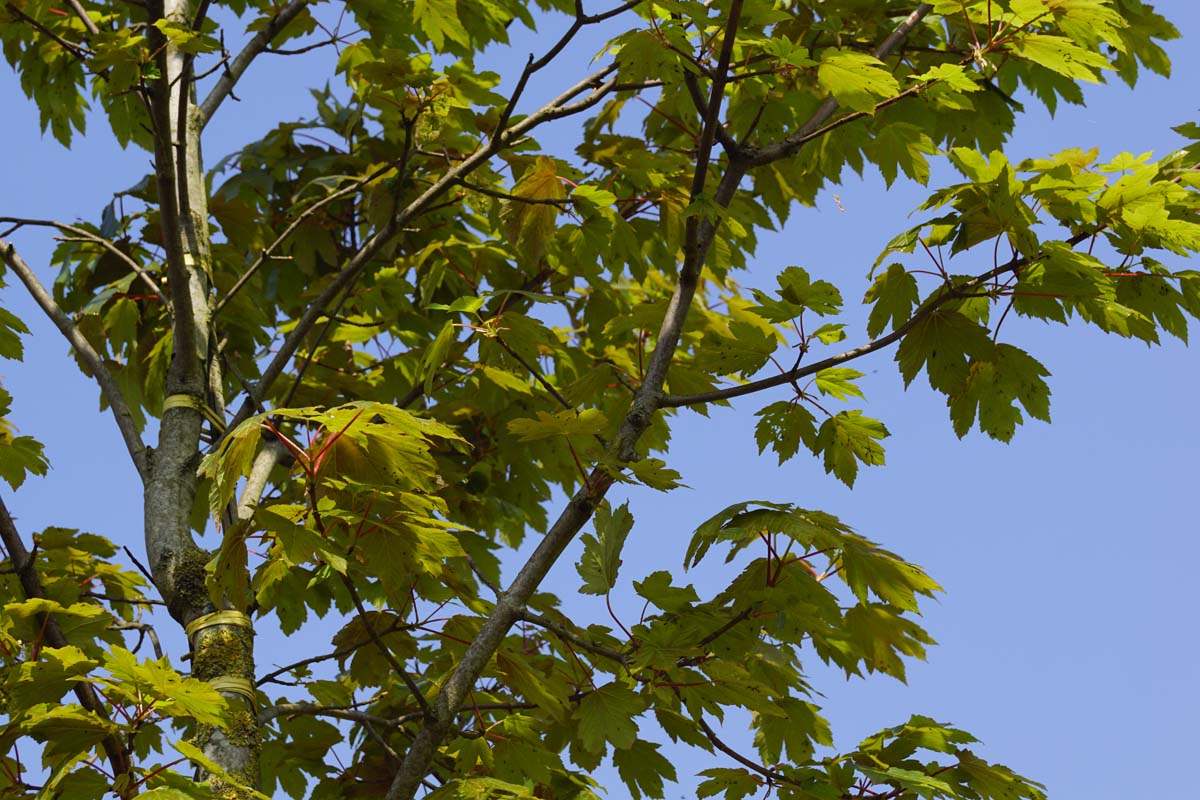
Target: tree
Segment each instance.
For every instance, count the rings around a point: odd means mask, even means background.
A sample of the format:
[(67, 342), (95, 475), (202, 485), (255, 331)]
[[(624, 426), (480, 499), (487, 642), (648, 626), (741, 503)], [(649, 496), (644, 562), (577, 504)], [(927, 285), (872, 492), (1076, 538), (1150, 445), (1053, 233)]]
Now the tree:
[[(342, 18), (313, 2), (23, 3), (0, 10), (0, 39), (46, 129), (66, 145), (81, 132), (89, 91), (121, 144), (150, 151), (155, 170), (114, 196), (98, 223), (3, 217), (2, 261), (69, 341), (79, 367), (96, 381), (144, 485), (146, 582), (104, 537), (55, 527), (29, 537), (0, 505), (7, 602), (0, 617), (5, 706), (0, 784), (13, 796), (36, 796), (35, 769), (15, 746), (41, 747), (47, 796), (307, 797), (589, 797), (607, 755), (632, 796), (659, 797), (676, 772), (655, 738), (721, 755), (704, 773), (699, 796), (872, 797), (1043, 798), (1039, 784), (974, 755), (971, 734), (918, 715), (838, 755), (800, 667), (815, 657), (853, 674), (901, 676), (931, 641), (915, 617), (939, 586), (921, 570), (825, 512), (752, 500), (713, 510), (682, 555), (688, 568), (727, 551), (726, 588), (700, 591), (664, 570), (632, 585), (648, 606), (640, 621), (573, 619), (538, 585), (572, 540), (582, 537), (581, 592), (605, 597), (616, 588), (637, 505), (606, 500), (616, 484), (673, 490), (681, 477), (667, 462), (673, 415), (746, 398), (757, 403), (757, 445), (785, 462), (804, 450), (849, 485), (862, 465), (882, 465), (886, 426), (858, 409), (858, 358), (892, 349), (906, 383), (921, 374), (946, 398), (954, 431), (1010, 439), (1025, 416), (1049, 419), (1047, 370), (1002, 335), (1011, 314), (1082, 325), (1153, 343), (1200, 315), (1200, 274), (1169, 265), (1198, 250), (1196, 144), (1159, 160), (1072, 150), (1012, 164), (1001, 149), (1024, 102), (1082, 102), (1081, 83), (1169, 69), (1158, 42), (1176, 35), (1169, 22), (1136, 0), (899, 3), (633, 0), (609, 5), (539, 0), (537, 18), (518, 0), (359, 2)], [(845, 171), (873, 163), (888, 180), (928, 181), (931, 157), (947, 158), (964, 180), (934, 192), (870, 270), (866, 340), (845, 331), (839, 287), (794, 265), (779, 269), (774, 291), (742, 290), (736, 281), (758, 239)], [(315, 118), (289, 122), (205, 170), (203, 131), (259, 56), (335, 46), (344, 90), (314, 89)], [(475, 68), (483, 50), (554, 14), (571, 23), (500, 92), (501, 76)], [(340, 620), (331, 647), (274, 670), (255, 661), (253, 630), (275, 626), (297, 639), (324, 617)], [(612, 34), (593, 73), (568, 77), (547, 100), (529, 100), (531, 86), (592, 29)], [(5, 428), (0, 472), (13, 488), (48, 468), (39, 443)], [(184, 627), (191, 665), (137, 652), (152, 623)], [(61, 236), (45, 283), (7, 237), (36, 229)], [(718, 722), (733, 708), (750, 713), (752, 748), (732, 748)], [(575, 154), (546, 151), (535, 137), (556, 124), (580, 127)], [(541, 538), (512, 581), (501, 585), (500, 559), (532, 533)], [(23, 322), (3, 311), (0, 354), (20, 358)], [(346, 740), (354, 759), (338, 765), (326, 751)], [(228, 52), (242, 17), (250, 20), (243, 48)]]

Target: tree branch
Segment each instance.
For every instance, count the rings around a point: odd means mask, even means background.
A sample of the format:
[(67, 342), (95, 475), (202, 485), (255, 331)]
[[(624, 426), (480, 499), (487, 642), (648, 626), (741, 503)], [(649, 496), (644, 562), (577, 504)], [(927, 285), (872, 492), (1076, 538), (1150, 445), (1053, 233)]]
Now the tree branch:
[[(256, 680), (255, 685), (260, 686), (265, 683), (272, 682), (281, 675), (309, 665), (346, 656), (351, 654), (365, 646), (374, 642), (368, 638), (332, 652), (310, 657), (279, 668)], [(394, 623), (378, 633), (382, 636), (398, 630), (405, 629), (406, 626)]]
[(353, 708), (324, 706), (310, 703), (281, 703), (265, 709), (258, 715), (260, 724), (265, 723), (276, 717), (305, 715), (316, 716), (325, 716), (389, 728), (399, 728), (403, 723), (402, 719), (380, 717)]
[[(26, 598), (44, 598), (45, 594), (35, 570), (33, 557), (25, 547), (5, 503), (0, 498), (0, 538), (21, 584), (22, 590)], [(132, 770), (131, 753), (116, 735), (109, 735), (102, 740), (101, 744), (115, 776), (128, 775)], [(89, 683), (81, 681), (74, 685), (73, 692), (83, 708), (105, 720), (110, 719), (105, 705)], [(69, 646), (69, 642), (54, 616), (46, 613), (43, 617), (44, 640), (52, 647), (61, 649)], [(127, 789), (122, 796), (132, 796)]]
[(109, 626), (110, 629), (119, 631), (134, 630), (139, 631), (139, 640), (132, 650), (136, 654), (142, 643), (143, 639), (149, 637), (157, 659), (162, 659), (164, 655), (157, 633), (153, 626), (148, 623), (141, 622), (119, 621)]
[[(424, 722), (386, 796), (387, 800), (411, 800), (445, 737), (453, 731), (453, 712), (471, 690), (477, 678), (516, 621), (526, 612), (525, 603), (603, 498), (613, 479), (606, 468), (596, 467), (583, 488), (573, 496), (488, 617), (437, 696), (432, 715)], [(620, 462), (628, 463), (638, 457), (636, 446), (658, 409), (662, 389), (716, 229), (715, 221), (694, 216), (689, 219), (684, 256), (678, 284), (668, 306), (646, 373), (625, 417), (612, 450)], [(704, 191), (722, 96), (742, 0), (731, 1), (720, 67), (713, 82), (692, 185), (692, 202)], [(733, 155), (712, 198), (719, 205), (727, 208), (751, 164), (744, 158)], [(924, 5), (907, 20), (904, 32), (890, 36), (879, 51), (894, 47), (931, 7)], [(836, 102), (823, 117), (816, 115), (804, 127), (817, 130), (836, 106)]]
[(227, 68), (199, 107), (198, 129), (203, 129), (221, 104), (231, 93), (234, 86), (256, 57), (268, 48), (272, 40), (294, 19), (307, 7), (309, 0), (289, 0), (275, 15), (246, 45), (229, 63)]
[(0, 257), (17, 275), (37, 303), (65, 337), (92, 374), (111, 410), (135, 467), (143, 481), (148, 477), (147, 449), (140, 436), (137, 425), (116, 381), (104, 365), (101, 357), (77, 328), (71, 319), (57, 305), (53, 298), (42, 285), (30, 267), (17, 253), (13, 245), (0, 238)]
[(256, 455), (244, 485), (242, 494), (237, 504), (237, 520), (244, 522), (250, 520), (258, 506), (264, 493), (271, 472), (287, 452), (286, 447), (275, 438), (266, 444)]

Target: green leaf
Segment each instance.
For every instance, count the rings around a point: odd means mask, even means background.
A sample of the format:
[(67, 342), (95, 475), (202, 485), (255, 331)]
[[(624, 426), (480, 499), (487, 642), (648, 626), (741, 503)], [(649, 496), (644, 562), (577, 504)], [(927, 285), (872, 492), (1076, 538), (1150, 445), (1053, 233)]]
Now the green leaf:
[(879, 769), (863, 766), (859, 770), (875, 783), (895, 787), (900, 790), (910, 791), (920, 797), (932, 797), (953, 796), (954, 788), (944, 780), (919, 771), (892, 766), (885, 769)]
[(916, 623), (903, 617), (894, 607), (883, 604), (869, 604), (861, 603), (848, 611), (845, 616), (845, 626), (850, 641), (862, 655), (862, 660), (869, 671), (887, 674), (903, 682), (907, 679), (903, 657), (925, 659), (925, 646), (935, 644), (934, 640)]
[(779, 294), (785, 301), (810, 310), (820, 315), (835, 314), (839, 312), (843, 301), (840, 293), (834, 285), (824, 280), (812, 281), (807, 271), (800, 267), (790, 265), (776, 277), (780, 288)]
[(617, 749), (631, 748), (637, 739), (637, 726), (635, 719), (648, 707), (644, 699), (621, 682), (614, 681), (586, 694), (571, 717), (578, 723), (577, 734), (583, 747), (593, 753), (603, 754), (609, 742)]
[(258, 800), (272, 800), (267, 796), (240, 782), (211, 758), (206, 755), (200, 748), (188, 741), (183, 739), (172, 742), (172, 746), (182, 755), (221, 781), (239, 789), (242, 796), (252, 797)]
[(756, 795), (763, 785), (760, 778), (745, 769), (720, 767), (702, 770), (697, 774), (706, 778), (697, 786), (697, 797), (701, 799), (723, 794), (724, 800), (741, 800), (750, 795)]
[(584, 583), (580, 591), (587, 594), (605, 595), (615, 586), (619, 569), (622, 562), (620, 556), (625, 541), (633, 525), (633, 519), (628, 510), (628, 502), (614, 509), (606, 501), (598, 507), (595, 517), (596, 538), (586, 533), (580, 538), (585, 548), (576, 568)]
[(20, 336), (30, 334), (27, 326), (15, 315), (4, 308), (0, 308), (0, 357), (19, 361), (23, 359), (23, 344)]
[(847, 533), (843, 535), (838, 561), (841, 570), (839, 574), (858, 600), (863, 603), (868, 602), (868, 590), (889, 606), (908, 612), (918, 612), (917, 594), (930, 597), (943, 589), (919, 567), (905, 561), (898, 556), (855, 534)]
[(78, 602), (65, 605), (47, 598), (30, 598), (22, 601), (5, 603), (3, 607), (4, 614), (13, 622), (12, 632), (20, 638), (30, 641), (41, 640), (43, 624), (39, 615), (52, 614), (70, 644), (89, 646), (101, 637), (113, 620), (112, 614), (96, 603)]
[(925, 367), (931, 387), (944, 393), (956, 392), (966, 379), (969, 371), (968, 358), (986, 358), (993, 347), (986, 328), (958, 312), (943, 307), (923, 315), (906, 333), (897, 351), (896, 358), (906, 385)]
[(560, 209), (557, 201), (563, 201), (567, 198), (565, 186), (558, 175), (557, 161), (545, 156), (538, 156), (526, 170), (510, 193), (517, 199), (504, 201), (501, 217), (508, 240), (514, 248), (520, 262), (526, 265), (535, 264), (545, 252), (546, 247), (556, 228), (556, 222)]
[(212, 485), (209, 501), (210, 514), (214, 520), (220, 519), (225, 509), (234, 496), (241, 478), (248, 475), (262, 439), (262, 417), (256, 416), (245, 421), (226, 435), (219, 448), (202, 459), (198, 472), (200, 476), (211, 479)]
[(660, 745), (638, 739), (627, 749), (616, 749), (613, 754), (613, 763), (634, 800), (639, 800), (643, 795), (652, 798), (664, 798), (664, 780), (673, 782), (677, 780), (675, 768), (669, 760), (658, 752)]
[(638, 594), (659, 608), (670, 613), (678, 613), (686, 610), (699, 601), (699, 597), (691, 584), (681, 588), (672, 586), (671, 573), (665, 570), (659, 570), (650, 574), (642, 581), (634, 581), (633, 586)]
[(483, 376), (498, 387), (504, 390), (513, 391), (526, 395), (533, 395), (533, 390), (528, 379), (508, 371), (482, 364), (479, 369)]
[(9, 679), (8, 691), (12, 709), (28, 707), (42, 703), (54, 704), (60, 701), (71, 688), (98, 666), (100, 662), (88, 657), (80, 648), (70, 646), (62, 648), (42, 647), (37, 660), (20, 663)]
[(971, 362), (968, 375), (962, 386), (949, 397), (948, 403), (955, 432), (960, 438), (966, 435), (978, 417), (980, 429), (991, 437), (1006, 442), (1011, 440), (1016, 426), (1024, 420), (1015, 404), (1019, 401), (1025, 411), (1035, 418), (1049, 423), (1049, 388), (1043, 379), (1050, 374), (1040, 363), (1023, 351), (1010, 345), (999, 344), (987, 359), (978, 359)]
[(13, 437), (8, 431), (0, 430), (0, 476), (15, 490), (20, 488), (28, 474), (43, 476), (47, 474), (49, 463), (44, 454), (43, 445), (32, 437), (24, 436)]
[(445, 50), (445, 43), (448, 39), (463, 47), (467, 47), (471, 44), (469, 36), (458, 15), (457, 0), (414, 0), (413, 15), (423, 31), (429, 38), (438, 52)]
[(599, 409), (590, 408), (577, 412), (566, 410), (552, 414), (539, 410), (536, 418), (511, 420), (506, 427), (521, 441), (533, 441), (560, 436), (577, 436), (594, 435), (602, 433), (608, 425), (605, 416)]
[(108, 687), (108, 691), (136, 703), (153, 702), (159, 711), (167, 716), (191, 718), (204, 725), (221, 725), (225, 723), (226, 700), (206, 682), (182, 676), (174, 670), (166, 659), (139, 661), (136, 655), (120, 647), (113, 647), (106, 655), (104, 666), (110, 677), (98, 679)]
[(571, 198), (579, 198), (587, 201), (597, 206), (604, 208), (612, 206), (616, 201), (616, 195), (610, 191), (595, 186), (584, 184), (580, 184), (573, 187), (571, 194)]
[(774, 701), (785, 714), (781, 716), (755, 714), (751, 725), (755, 730), (754, 744), (765, 763), (774, 764), (782, 762), (784, 758), (793, 763), (803, 763), (813, 758), (815, 744), (831, 746), (833, 742), (829, 723), (820, 715), (818, 706), (793, 697), (785, 697)]
[(434, 380), (445, 363), (455, 339), (455, 323), (448, 321), (443, 326), (427, 350), (422, 360), (421, 371), (423, 378), (423, 388), (426, 395), (432, 394)]
[(1101, 80), (1100, 71), (1113, 68), (1107, 59), (1099, 53), (1082, 48), (1070, 39), (1062, 36), (1038, 34), (1029, 34), (1018, 38), (1011, 46), (1012, 50), (1025, 59), (1044, 67), (1073, 80), (1081, 80), (1095, 83)]
[(43, 757), (49, 759), (61, 756), (70, 756), (87, 752), (109, 736), (117, 734), (120, 730), (116, 724), (74, 705), (59, 706), (39, 706), (29, 710), (21, 724), (22, 731), (44, 743), (45, 748)]
[(822, 53), (818, 70), (818, 82), (822, 89), (832, 94), (839, 104), (851, 110), (873, 113), (877, 103), (899, 93), (899, 85), (883, 62), (865, 53), (843, 50), (827, 49)]
[(937, 81), (941, 82), (957, 91), (968, 92), (980, 91), (983, 87), (977, 82), (977, 74), (961, 64), (945, 63), (934, 66), (915, 78), (921, 82)]
[(455, 779), (423, 796), (429, 800), (503, 800), (507, 798), (518, 800), (533, 800), (536, 796), (531, 788), (492, 777), (468, 777)]
[(955, 780), (968, 787), (971, 792), (981, 797), (1020, 800), (1046, 800), (1045, 786), (1018, 775), (1007, 767), (999, 764), (990, 764), (980, 759), (968, 750), (960, 750), (956, 752), (958, 764), (947, 776), (947, 780)]
[(822, 394), (835, 397), (840, 400), (846, 400), (850, 397), (864, 398), (863, 391), (853, 382), (859, 378), (863, 377), (863, 373), (850, 368), (840, 367), (830, 367), (817, 372), (814, 381), (818, 389)]
[(825, 421), (818, 432), (816, 448), (824, 453), (824, 465), (827, 473), (832, 473), (849, 487), (853, 486), (858, 470), (858, 461), (870, 465), (882, 465), (884, 461), (884, 451), (878, 441), (890, 435), (885, 426), (877, 420), (862, 416), (862, 411), (841, 411)]
[(760, 410), (756, 415), (761, 418), (757, 424), (755, 436), (760, 455), (768, 446), (778, 454), (778, 464), (782, 464), (797, 453), (802, 442), (812, 452), (819, 452), (817, 441), (817, 430), (813, 414), (802, 404), (790, 401), (777, 401)]
[(911, 317), (913, 308), (919, 301), (918, 287), (914, 276), (898, 263), (892, 263), (876, 279), (865, 295), (864, 303), (874, 303), (868, 320), (867, 331), (871, 338), (877, 338), (889, 324), (892, 330), (896, 330)]
[(665, 462), (661, 459), (649, 457), (644, 457), (627, 465), (630, 471), (638, 481), (654, 489), (665, 492), (682, 486), (680, 472), (666, 466)]

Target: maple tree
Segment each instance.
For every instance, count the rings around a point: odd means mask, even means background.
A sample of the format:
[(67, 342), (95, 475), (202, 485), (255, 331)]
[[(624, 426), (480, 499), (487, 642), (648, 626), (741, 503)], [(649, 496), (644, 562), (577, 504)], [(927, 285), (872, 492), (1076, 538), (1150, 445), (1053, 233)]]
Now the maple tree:
[[(974, 754), (969, 733), (918, 715), (839, 753), (801, 670), (806, 659), (899, 678), (931, 641), (916, 612), (940, 587), (920, 569), (823, 511), (752, 500), (713, 510), (679, 558), (690, 569), (718, 550), (729, 556), (728, 585), (704, 594), (664, 569), (631, 584), (648, 608), (637, 624), (572, 618), (539, 583), (578, 535), (580, 592), (606, 597), (618, 586), (625, 544), (636, 542), (635, 505), (605, 500), (617, 482), (668, 491), (680, 484), (668, 452), (673, 414), (741, 399), (758, 408), (757, 445), (783, 462), (805, 451), (849, 485), (862, 465), (882, 465), (887, 427), (853, 406), (862, 395), (853, 361), (891, 348), (906, 384), (921, 375), (946, 398), (954, 431), (1010, 439), (1026, 416), (1049, 420), (1048, 372), (1033, 355), (1002, 339), (1009, 313), (1155, 342), (1200, 316), (1200, 273), (1170, 266), (1200, 249), (1198, 144), (1158, 159), (1071, 150), (1013, 164), (1002, 151), (1024, 99), (1082, 103), (1081, 84), (1170, 68), (1158, 42), (1177, 35), (1168, 21), (1139, 0), (941, 0), (937, 3), (757, 0), (538, 0), (536, 13), (519, 0), (360, 0), (329, 21), (320, 2), (149, 0), (145, 3), (15, 0), (0, 9), (0, 41), (46, 129), (67, 146), (82, 130), (90, 96), (122, 145), (152, 152), (154, 173), (132, 179), (95, 222), (0, 217), (3, 267), (60, 329), (115, 420), (144, 488), (146, 581), (103, 536), (60, 528), (22, 532), (0, 504), (5, 600), (0, 616), (0, 787), (7, 796), (585, 798), (608, 792), (660, 798), (677, 771), (660, 746), (665, 739), (721, 757), (702, 773), (697, 796), (1044, 798), (1039, 784)], [(872, 163), (887, 180), (929, 181), (931, 158), (946, 158), (964, 180), (933, 191), (914, 225), (892, 239), (862, 286), (837, 286), (796, 266), (780, 266), (773, 292), (738, 286), (758, 239), (850, 169)], [(207, 168), (201, 156), (205, 128), (258, 57), (336, 45), (338, 90), (314, 88), (314, 109)], [(557, 14), (571, 21), (562, 37), (522, 64), (510, 93), (475, 60), (515, 25), (532, 27)], [(300, 641), (319, 617), (340, 620), (329, 647), (274, 670), (255, 661), (253, 630), (271, 626)], [(585, 29), (616, 30), (590, 74), (569, 76), (549, 100), (524, 96)], [(0, 474), (14, 489), (48, 467), (38, 441), (0, 429)], [(40, 229), (60, 235), (46, 283), (21, 255), (18, 238)], [(184, 627), (189, 661), (140, 652), (153, 624)], [(864, 338), (841, 324), (842, 290), (863, 292), (871, 309)], [(723, 739), (719, 723), (731, 709), (749, 712), (753, 747), (742, 752)], [(544, 150), (535, 137), (555, 125), (576, 125), (582, 140), (573, 154)], [(24, 323), (0, 309), (0, 355), (19, 359)], [(499, 566), (530, 535), (539, 542), (506, 586)], [(609, 756), (624, 786), (600, 787), (592, 775)], [(20, 759), (16, 744), (33, 742), (41, 765)], [(350, 744), (348, 764), (328, 756), (337, 743)], [(1200, 142), (1200, 125), (1176, 129)]]

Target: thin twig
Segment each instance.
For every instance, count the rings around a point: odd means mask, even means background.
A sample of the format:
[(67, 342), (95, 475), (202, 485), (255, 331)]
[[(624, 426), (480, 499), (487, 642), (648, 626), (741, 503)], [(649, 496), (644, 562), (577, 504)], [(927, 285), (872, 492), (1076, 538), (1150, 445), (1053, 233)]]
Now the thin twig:
[(696, 720), (710, 742), (718, 749), (752, 771), (762, 775), (772, 784), (781, 783), (799, 786), (803, 784), (790, 778), (782, 773), (775, 771), (763, 766), (757, 762), (742, 755), (720, 739), (702, 717)]
[(517, 619), (545, 629), (574, 647), (616, 662), (623, 665), (629, 664), (627, 656), (610, 648), (595, 644), (575, 633), (565, 626), (526, 609), (518, 614)]
[(138, 276), (163, 304), (167, 310), (173, 312), (171, 303), (159, 284), (130, 256), (123, 251), (112, 241), (79, 227), (58, 221), (50, 220), (11, 217), (0, 217), (0, 222), (12, 222), (18, 227), (28, 226), (51, 227), (99, 245), (120, 260)]
[[(132, 630), (137, 630), (141, 637), (145, 637), (150, 639), (156, 658), (162, 659), (164, 655), (158, 636), (153, 626), (147, 623), (140, 622), (120, 621), (109, 626), (110, 629), (119, 631)], [(135, 647), (134, 652), (139, 648)], [(141, 642), (139, 638), (139, 647)]]
[(549, 205), (564, 208), (572, 207), (576, 204), (575, 200), (569, 198), (563, 199), (543, 199), (524, 197), (485, 187), (463, 180), (459, 180), (458, 184), (471, 191), (498, 199), (533, 205)]

